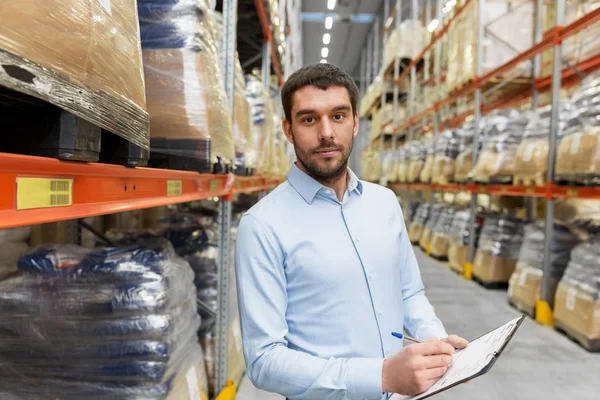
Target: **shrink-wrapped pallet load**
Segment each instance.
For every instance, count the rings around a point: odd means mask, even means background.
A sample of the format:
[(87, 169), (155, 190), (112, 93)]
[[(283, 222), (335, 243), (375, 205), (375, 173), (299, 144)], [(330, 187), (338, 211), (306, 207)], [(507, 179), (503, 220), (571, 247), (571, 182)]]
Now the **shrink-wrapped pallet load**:
[[(462, 210), (456, 212), (453, 217), (452, 224), (450, 231), (450, 242), (448, 252), (448, 260), (451, 269), (460, 274), (464, 274), (464, 267), (468, 261), (468, 248), (470, 240), (470, 228), (471, 210)], [(476, 251), (478, 242), (483, 220), (479, 215), (476, 215), (475, 222), (475, 240), (474, 242)]]
[[(147, 151), (149, 147), (149, 125), (145, 94), (139, 31), (135, 0), (100, 1), (96, 0), (21, 0), (16, 2), (3, 2), (0, 11), (0, 87), (6, 87), (42, 99), (122, 137)], [(16, 99), (15, 108), (33, 103), (25, 97), (21, 100), (7, 93), (3, 106), (10, 106), (10, 98)]]
[(249, 73), (246, 77), (246, 95), (251, 107), (253, 127), (252, 134), (255, 157), (255, 170), (257, 174), (267, 175), (272, 171), (273, 165), (273, 155), (275, 151), (274, 122), (273, 116), (274, 112), (272, 103), (268, 91), (264, 86), (259, 78)]
[[(469, 3), (464, 11), (448, 28), (448, 69), (446, 81), (450, 92), (458, 89), (468, 83), (474, 81), (476, 73), (478, 40), (476, 26), (484, 26), (483, 51), (481, 64), (482, 76), (504, 64), (531, 47), (533, 43), (534, 4), (530, 2), (525, 2), (515, 6), (514, 1), (506, 0), (486, 0), (485, 4), (484, 13), (480, 18), (478, 14), (478, 0)], [(531, 76), (531, 68), (529, 62), (524, 62), (511, 70), (511, 76), (518, 76), (527, 77)], [(458, 1), (457, 7), (461, 6), (466, 0)]]
[(424, 230), (426, 224), (429, 218), (432, 205), (428, 202), (422, 202), (418, 207), (415, 212), (414, 216), (411, 221), (409, 228), (409, 237), (412, 244), (418, 244)]
[(572, 183), (596, 184), (600, 182), (600, 154), (597, 150), (600, 146), (600, 129), (597, 122), (600, 115), (600, 74), (595, 74), (585, 79), (578, 90), (574, 94), (571, 100), (573, 109), (559, 138), (555, 168), (556, 180)]
[(447, 206), (441, 210), (437, 221), (432, 231), (432, 235), (430, 247), (430, 255), (438, 259), (442, 259), (444, 260), (448, 258), (449, 247), (450, 243), (450, 236), (453, 218), (456, 211), (455, 207)]
[(411, 149), (407, 182), (413, 183), (414, 182), (419, 182), (421, 174), (423, 170), (427, 156), (427, 149), (424, 145), (422, 141), (413, 141), (411, 144)]
[(423, 251), (429, 253), (432, 238), (434, 229), (442, 212), (447, 206), (443, 203), (433, 203), (431, 206), (430, 212), (421, 235), (419, 239), (419, 245)]
[(554, 318), (555, 327), (564, 331), (570, 336), (576, 339), (582, 346), (591, 351), (600, 351), (600, 268), (597, 263), (600, 256), (600, 238), (596, 236), (577, 246), (571, 253), (570, 261), (558, 286), (555, 297)]
[[(541, 292), (543, 273), (545, 235), (543, 222), (537, 222), (525, 226), (523, 239), (515, 271), (512, 275), (509, 282), (508, 297), (510, 302), (522, 311), (533, 317), (535, 316), (536, 302), (541, 299)], [(571, 250), (580, 243), (580, 239), (567, 228), (559, 225), (554, 225), (550, 255), (550, 289), (549, 293), (550, 305), (553, 306), (556, 288), (569, 262)]]
[(427, 137), (422, 140), (422, 145), (424, 149), (425, 153), (425, 161), (419, 175), (419, 181), (423, 183), (428, 183), (431, 181), (433, 168), (435, 151), (434, 142), (433, 138)]
[(474, 260), (473, 271), (473, 277), (484, 285), (494, 286), (507, 284), (515, 268), (523, 238), (524, 223), (520, 220), (510, 217), (504, 216), (498, 216), (494, 217), (486, 217), (479, 240), (479, 246)]
[[(456, 131), (458, 144), (458, 155), (455, 163), (454, 182), (463, 183), (471, 178), (473, 163), (473, 143), (475, 132), (475, 121), (472, 119), (465, 123), (461, 128)], [(485, 125), (485, 117), (480, 118), (480, 129), (477, 131), (478, 135), (478, 149), (481, 148), (483, 140), (483, 128)]]
[(176, 0), (167, 3), (157, 0), (139, 0), (138, 5), (148, 106), (151, 128), (152, 165), (158, 167), (202, 171), (206, 172), (216, 168), (215, 172), (225, 172), (235, 160), (231, 112), (225, 91), (220, 66), (217, 25), (206, 1)]
[(399, 149), (398, 151), (397, 170), (398, 168), (397, 177), (397, 181), (403, 183), (407, 181), (409, 165), (410, 161), (410, 145), (406, 144)]
[(487, 116), (484, 131), (484, 137), (481, 151), (479, 152), (477, 162), (473, 170), (473, 176), (476, 182), (491, 183), (511, 183), (515, 172), (515, 156), (519, 145), (522, 139), (525, 128), (528, 122), (527, 116), (524, 112), (514, 109), (508, 109), (504, 110), (496, 110)]
[[(515, 160), (515, 184), (534, 185), (540, 186), (544, 184), (546, 176), (548, 164), (549, 139), (550, 131), (552, 110), (551, 106), (546, 106), (538, 110), (531, 118), (525, 130), (522, 141), (517, 150)], [(570, 104), (561, 102), (559, 114), (559, 126), (558, 135), (560, 136), (570, 115)]]
[[(397, 56), (402, 63), (406, 65), (410, 64), (410, 61), (417, 56), (425, 46), (430, 38), (427, 30), (420, 21), (416, 21), (408, 19), (401, 22), (399, 27), (393, 29), (389, 35), (384, 45), (383, 54), (383, 65), (386, 69), (390, 67)], [(413, 56), (413, 45), (414, 47), (414, 57)]]
[(444, 185), (454, 181), (456, 159), (459, 151), (459, 135), (457, 131), (451, 131), (447, 130), (438, 135), (435, 139), (434, 148), (434, 155), (433, 162), (432, 177), (431, 181), (435, 184), (442, 184)]

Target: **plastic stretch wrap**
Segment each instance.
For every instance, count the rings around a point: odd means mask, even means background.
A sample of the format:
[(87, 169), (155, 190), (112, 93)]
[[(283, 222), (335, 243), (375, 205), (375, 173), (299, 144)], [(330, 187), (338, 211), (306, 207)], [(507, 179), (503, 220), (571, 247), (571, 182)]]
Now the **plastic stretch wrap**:
[[(136, 2), (132, 0), (113, 0), (109, 1), (87, 0), (22, 0), (17, 2), (3, 2), (0, 12), (0, 62), (5, 68), (0, 68), (0, 84), (40, 98), (54, 104), (121, 136), (147, 150), (149, 137), (138, 23), (136, 17)], [(10, 66), (15, 72), (8, 73)], [(16, 79), (15, 74), (22, 76)]]
[(431, 249), (431, 255), (438, 257), (447, 257), (449, 249), (450, 239), (449, 235), (453, 218), (455, 212), (455, 208), (450, 206), (446, 206), (441, 209), (438, 219), (432, 230)]
[[(472, 159), (473, 142), (475, 133), (475, 120), (471, 120), (464, 124), (461, 128), (456, 131), (458, 146), (458, 153), (455, 165), (454, 180), (457, 182), (465, 182), (470, 178), (473, 164)], [(478, 141), (478, 150), (480, 150), (483, 142), (483, 129), (486, 123), (485, 117), (482, 117), (480, 121), (480, 128), (478, 132), (479, 136)]]
[(430, 212), (432, 207), (431, 203), (425, 202), (419, 205), (411, 222), (409, 229), (409, 235), (411, 242), (415, 243), (419, 241), (430, 215)]
[(256, 164), (255, 168), (258, 174), (267, 174), (271, 172), (274, 166), (274, 162), (275, 142), (273, 121), (274, 109), (268, 92), (259, 78), (250, 74), (246, 76), (246, 95), (251, 107), (253, 125), (252, 132)]
[[(26, 399), (37, 398), (99, 399), (104, 398), (135, 399), (165, 399), (179, 373), (203, 355), (195, 337), (200, 320), (196, 312), (195, 291), (192, 271), (187, 263), (175, 254), (171, 245), (163, 240), (153, 240), (146, 245), (121, 248), (100, 248), (92, 250), (71, 245), (59, 246), (42, 246), (19, 260), (19, 268), (23, 274), (0, 281), (0, 307), (3, 315), (0, 339), (0, 358), (1, 372), (0, 395)], [(37, 381), (35, 395), (31, 383)]]
[(205, 0), (139, 0), (138, 7), (146, 86), (146, 95), (151, 126), (152, 152), (165, 155), (191, 159), (192, 164), (187, 169), (209, 170), (216, 162), (231, 164), (234, 160), (233, 129), (229, 104), (224, 88), (218, 50), (218, 28)]
[(575, 226), (582, 229), (587, 232), (594, 233), (600, 233), (600, 201), (593, 199), (565, 198), (567, 199), (557, 199), (555, 211), (555, 219), (561, 223)]
[(454, 180), (456, 158), (457, 158), (459, 151), (459, 138), (457, 132), (447, 130), (436, 136), (434, 146), (434, 153), (432, 173), (432, 183), (439, 184), (447, 184)]
[(420, 182), (427, 183), (431, 182), (435, 151), (434, 143), (434, 139), (428, 138), (423, 140), (422, 145), (426, 154), (425, 158), (425, 162), (420, 173), (419, 178)]
[(233, 127), (234, 139), (234, 145), (236, 156), (236, 168), (253, 168), (256, 161), (256, 153), (253, 142), (254, 138), (252, 134), (253, 127), (251, 107), (245, 93), (245, 79), (238, 55), (236, 52), (235, 62), (234, 103), (234, 123)]
[[(580, 335), (587, 339), (600, 339), (600, 269), (597, 262), (600, 257), (600, 237), (596, 236), (591, 239), (575, 247), (571, 253), (571, 259), (558, 287), (555, 302), (555, 318), (557, 325), (566, 330), (571, 334)], [(596, 342), (596, 351), (598, 346)]]
[[(517, 149), (515, 161), (515, 173), (519, 176), (528, 179), (537, 180), (538, 183), (543, 183), (546, 176), (548, 160), (549, 140), (549, 136), (552, 110), (551, 106), (547, 106), (540, 109), (532, 115), (524, 133), (523, 140)], [(561, 103), (559, 114), (559, 137), (564, 128), (566, 121), (569, 117), (571, 108), (569, 103)]]
[(397, 153), (396, 166), (397, 170), (396, 175), (398, 182), (406, 182), (407, 178), (409, 163), (410, 162), (408, 154), (409, 154), (409, 149), (407, 145), (406, 145), (398, 149)]
[(383, 66), (386, 68), (390, 66), (396, 57), (408, 64), (413, 57), (413, 42), (416, 50), (415, 57), (425, 46), (429, 39), (429, 34), (427, 30), (420, 21), (406, 20), (401, 23), (399, 27), (392, 30), (384, 46), (383, 53)]
[(435, 203), (431, 206), (428, 218), (425, 224), (423, 232), (419, 239), (419, 244), (423, 249), (427, 249), (431, 243), (431, 241), (434, 229), (443, 211), (447, 206), (442, 203)]
[(585, 79), (572, 98), (573, 110), (559, 139), (555, 172), (559, 179), (588, 182), (597, 181), (600, 168), (600, 129), (598, 125), (600, 101), (600, 72)]
[[(454, 213), (450, 230), (450, 235), (452, 241), (463, 246), (468, 246), (470, 239), (470, 228), (471, 210), (461, 210)], [(483, 218), (476, 214), (475, 223), (475, 248), (477, 246), (481, 232), (483, 222)]]
[(479, 250), (497, 256), (514, 259), (518, 258), (519, 253), (523, 239), (524, 229), (524, 223), (520, 220), (504, 216), (499, 217), (491, 216), (485, 219), (479, 241)]
[(421, 173), (424, 167), (427, 155), (427, 149), (421, 141), (416, 141), (411, 145), (409, 169), (407, 182), (418, 182), (420, 178)]
[(473, 175), (475, 180), (481, 182), (490, 182), (497, 183), (510, 182), (515, 172), (515, 156), (519, 145), (522, 139), (525, 128), (528, 122), (528, 118), (524, 112), (512, 109), (497, 110), (487, 116), (484, 132), (484, 142), (476, 164), (473, 170)]

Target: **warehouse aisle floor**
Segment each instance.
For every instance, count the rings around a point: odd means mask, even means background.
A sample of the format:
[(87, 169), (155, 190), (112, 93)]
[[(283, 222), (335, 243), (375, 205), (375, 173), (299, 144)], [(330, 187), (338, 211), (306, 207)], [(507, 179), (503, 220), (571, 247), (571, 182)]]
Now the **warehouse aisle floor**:
[[(600, 398), (600, 354), (589, 353), (562, 335), (527, 318), (499, 360), (488, 374), (474, 380), (467, 385), (462, 385), (435, 397), (436, 400), (460, 399), (465, 400), (530, 400), (561, 400), (565, 399), (596, 400)], [(420, 265), (427, 295), (449, 332), (461, 335), (468, 339), (474, 339), (519, 315), (518, 311), (507, 305), (506, 291), (491, 291), (482, 288), (475, 283), (464, 280), (448, 269), (447, 264), (438, 262), (425, 255), (416, 246), (415, 250)], [(259, 391), (245, 378), (238, 393), (237, 400), (282, 400), (282, 397)]]

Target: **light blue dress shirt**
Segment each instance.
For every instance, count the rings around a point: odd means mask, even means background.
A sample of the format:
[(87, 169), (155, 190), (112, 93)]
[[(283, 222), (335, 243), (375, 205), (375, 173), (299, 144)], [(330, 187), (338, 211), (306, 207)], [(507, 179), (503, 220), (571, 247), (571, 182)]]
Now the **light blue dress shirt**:
[(384, 187), (361, 181), (349, 170), (348, 188), (341, 203), (332, 189), (326, 188), (294, 165), (287, 180), (245, 214), (239, 226), (236, 244), (236, 269), (243, 342), (248, 376), (257, 387), (284, 395), (290, 399), (381, 399), (388, 396), (382, 393), (382, 367), (384, 358), (392, 356), (402, 348), (402, 341), (392, 336), (391, 331), (406, 331), (422, 341), (433, 336), (444, 338), (448, 336), (425, 295), (418, 265), (409, 239), (400, 207), (394, 193)]

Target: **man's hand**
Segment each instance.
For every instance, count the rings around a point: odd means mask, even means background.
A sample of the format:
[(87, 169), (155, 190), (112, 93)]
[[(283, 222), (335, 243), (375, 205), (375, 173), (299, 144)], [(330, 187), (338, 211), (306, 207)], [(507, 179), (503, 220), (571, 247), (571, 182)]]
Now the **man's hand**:
[(453, 346), (443, 341), (436, 340), (423, 343), (410, 345), (404, 348), (392, 357), (384, 361), (382, 377), (382, 388), (384, 393), (396, 393), (404, 395), (414, 395), (422, 393), (426, 391), (445, 374), (449, 366), (453, 361), (452, 355), (455, 350)]
[(456, 335), (451, 335), (446, 338), (442, 340), (451, 345), (456, 349), (462, 349), (466, 348), (469, 342), (465, 339)]

